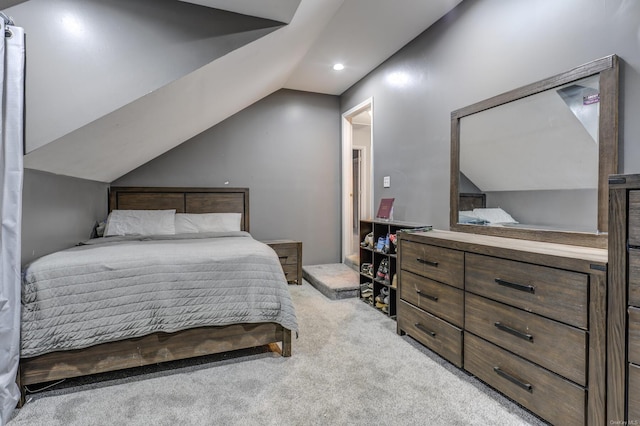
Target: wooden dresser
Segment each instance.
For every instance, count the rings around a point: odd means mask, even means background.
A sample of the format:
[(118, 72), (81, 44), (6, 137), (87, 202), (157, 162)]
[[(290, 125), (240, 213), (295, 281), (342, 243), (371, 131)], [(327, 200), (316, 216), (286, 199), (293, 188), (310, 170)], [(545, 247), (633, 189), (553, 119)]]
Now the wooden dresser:
[(399, 334), (406, 333), (454, 364), (462, 368), (551, 423), (559, 425), (605, 425), (607, 250), (445, 231), (402, 234), (399, 243), (399, 292), (397, 326)]
[(609, 177), (609, 200), (610, 204), (609, 217), (609, 279), (610, 285), (608, 342), (609, 346), (608, 381), (608, 415), (611, 424), (640, 424), (640, 175), (614, 175)]

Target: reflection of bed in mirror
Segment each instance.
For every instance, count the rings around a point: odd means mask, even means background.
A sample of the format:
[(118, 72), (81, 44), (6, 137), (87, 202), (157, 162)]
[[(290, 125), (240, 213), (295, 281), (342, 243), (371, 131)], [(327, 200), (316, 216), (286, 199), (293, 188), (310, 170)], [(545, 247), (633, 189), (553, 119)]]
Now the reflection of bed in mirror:
[(458, 222), (462, 224), (476, 224), (480, 225), (487, 223), (478, 217), (474, 212), (475, 209), (486, 207), (486, 195), (482, 193), (459, 193), (459, 209)]
[[(596, 232), (592, 219), (597, 215), (597, 190), (589, 191), (559, 191), (555, 190), (518, 192), (518, 191), (479, 193), (460, 193), (459, 198), (459, 206), (458, 223), (489, 226), (500, 226), (514, 228), (556, 231), (559, 226), (564, 230), (578, 232)], [(570, 211), (562, 206), (572, 206)], [(582, 214), (575, 214), (577, 210)], [(558, 212), (565, 212), (559, 216)]]
[(486, 207), (486, 195), (482, 193), (459, 193), (459, 211), (471, 211), (476, 208), (482, 208)]

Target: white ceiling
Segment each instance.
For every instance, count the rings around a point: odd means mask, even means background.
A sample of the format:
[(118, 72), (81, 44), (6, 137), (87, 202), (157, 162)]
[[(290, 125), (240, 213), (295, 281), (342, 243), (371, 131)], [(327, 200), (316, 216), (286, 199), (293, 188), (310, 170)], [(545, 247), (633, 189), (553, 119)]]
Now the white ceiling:
[[(363, 77), (458, 4), (461, 0), (313, 0), (194, 0), (188, 2), (283, 22), (287, 25), (227, 54), (192, 72), (131, 102), (109, 111), (62, 136), (54, 135), (50, 141), (25, 155), (25, 167), (98, 181), (110, 182), (207, 129), (274, 92), (283, 88), (339, 95)], [(22, 3), (5, 10), (20, 25)], [(346, 65), (342, 72), (332, 71), (332, 64), (339, 61)]]

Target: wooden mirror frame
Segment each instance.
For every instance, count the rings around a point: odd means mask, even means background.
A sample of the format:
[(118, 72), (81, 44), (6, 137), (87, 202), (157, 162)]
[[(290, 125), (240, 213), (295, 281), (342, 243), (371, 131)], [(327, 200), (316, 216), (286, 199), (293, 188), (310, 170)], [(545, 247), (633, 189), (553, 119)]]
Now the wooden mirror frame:
[[(619, 60), (615, 54), (585, 64), (568, 71), (485, 100), (455, 111), (451, 112), (451, 177), (450, 200), (450, 229), (456, 231), (530, 240), (561, 243), (582, 246), (607, 248), (608, 216), (608, 176), (618, 173), (618, 114), (619, 92)], [(459, 218), (460, 140), (460, 119), (473, 114), (588, 77), (599, 74), (600, 105), (599, 118), (598, 211), (597, 232), (593, 233), (556, 230), (498, 227), (458, 223)]]

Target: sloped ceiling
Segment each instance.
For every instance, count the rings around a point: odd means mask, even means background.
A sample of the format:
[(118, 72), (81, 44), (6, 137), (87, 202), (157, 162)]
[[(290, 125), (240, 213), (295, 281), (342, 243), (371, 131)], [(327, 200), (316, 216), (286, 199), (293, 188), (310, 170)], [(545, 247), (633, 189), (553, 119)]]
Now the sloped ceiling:
[[(201, 0), (186, 1), (165, 0), (57, 0), (30, 0), (3, 10), (25, 29), (28, 41), (26, 146), (25, 167), (109, 183), (279, 89), (286, 88), (338, 95), (348, 88), (455, 6), (461, 0), (405, 0), (401, 8), (386, 0)], [(331, 66), (336, 60), (345, 63), (346, 69), (340, 73), (332, 72)]]

